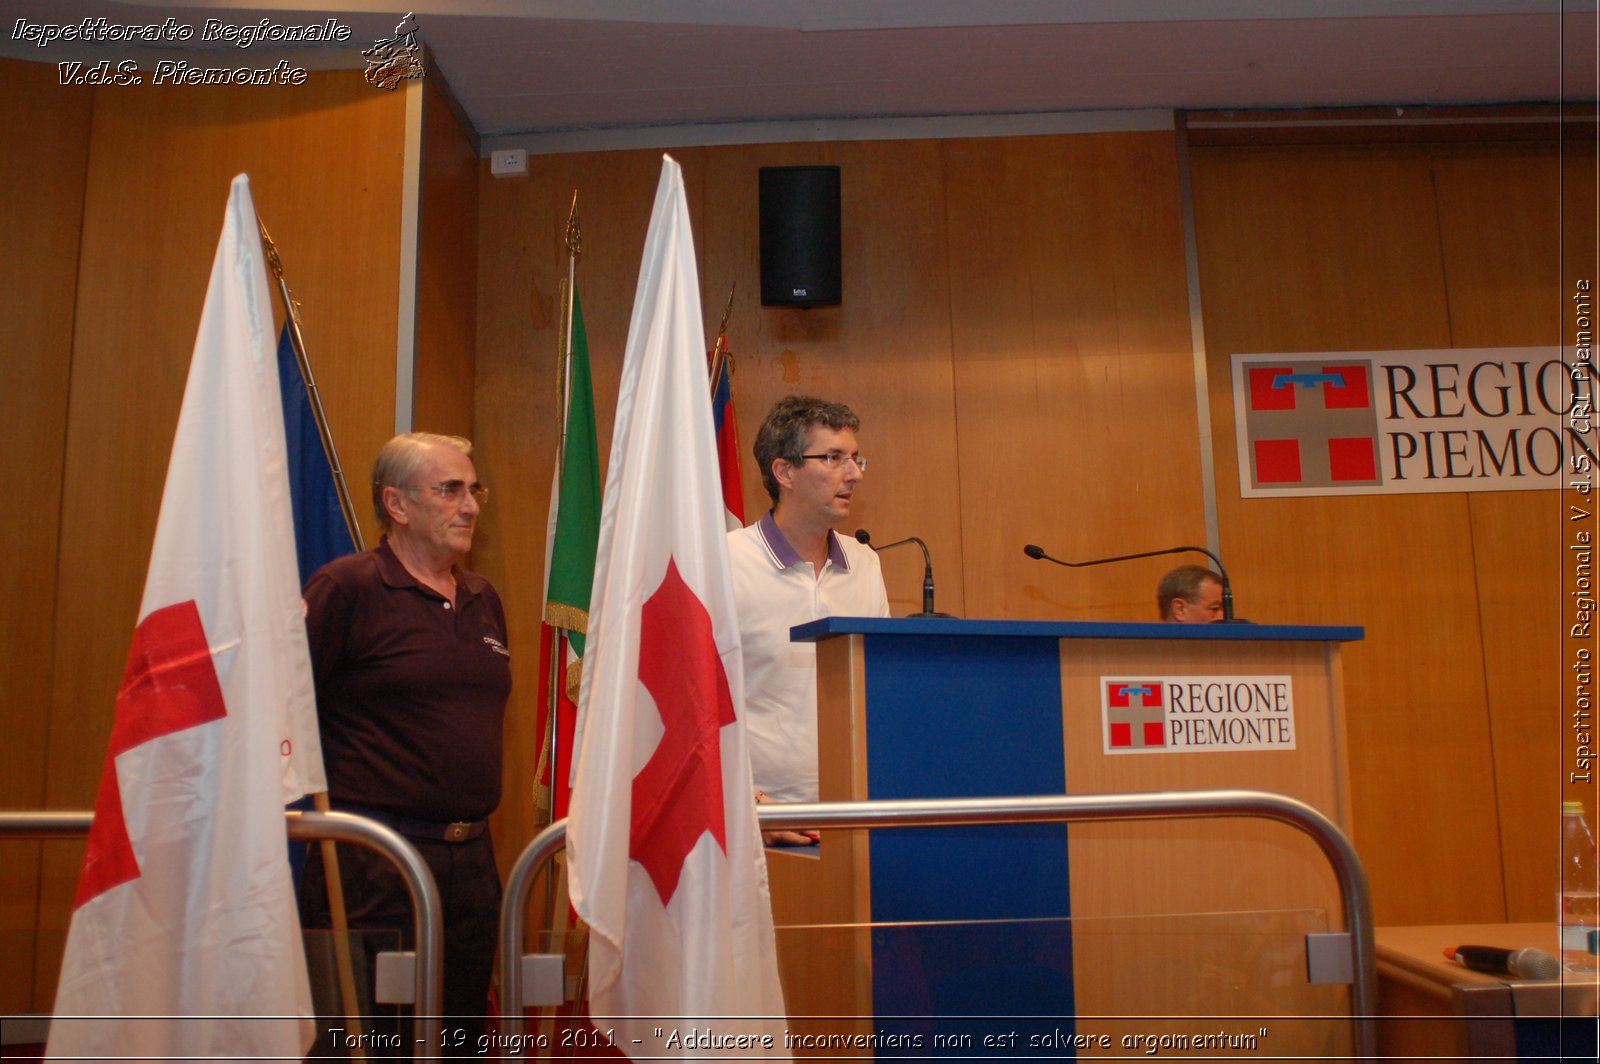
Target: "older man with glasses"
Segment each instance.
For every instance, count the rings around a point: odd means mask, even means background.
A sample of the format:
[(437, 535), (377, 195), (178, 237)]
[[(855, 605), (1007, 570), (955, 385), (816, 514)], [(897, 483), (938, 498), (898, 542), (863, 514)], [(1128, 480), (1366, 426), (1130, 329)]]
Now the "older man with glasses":
[[(774, 405), (758, 431), (753, 450), (773, 506), (757, 523), (729, 533), (729, 550), (741, 635), (747, 711), (746, 724), (757, 801), (815, 801), (818, 795), (815, 645), (789, 641), (790, 627), (825, 616), (887, 616), (889, 608), (879, 562), (871, 548), (832, 530), (847, 517), (868, 464), (857, 448), (858, 416), (845, 405), (807, 396), (789, 396)], [(815, 833), (775, 832), (766, 837), (769, 843), (803, 845), (817, 841)]]
[[(467, 439), (411, 432), (391, 439), (379, 453), (373, 470), (372, 499), (383, 537), (376, 548), (333, 561), (311, 576), (303, 593), (325, 763), (333, 808), (369, 816), (392, 827), (414, 844), (434, 874), (443, 907), (445, 1047), (473, 1053), (482, 1032), (496, 943), (501, 886), (486, 819), (501, 801), (502, 721), (511, 683), (505, 616), (500, 599), (486, 579), (462, 568), (487, 491), (477, 480)], [(351, 929), (395, 929), (404, 948), (412, 948), (412, 909), (405, 883), (386, 859), (362, 847), (340, 849), (341, 874)], [(301, 910), (306, 927), (328, 927), (326, 877), (317, 847), (311, 850), (301, 888)]]

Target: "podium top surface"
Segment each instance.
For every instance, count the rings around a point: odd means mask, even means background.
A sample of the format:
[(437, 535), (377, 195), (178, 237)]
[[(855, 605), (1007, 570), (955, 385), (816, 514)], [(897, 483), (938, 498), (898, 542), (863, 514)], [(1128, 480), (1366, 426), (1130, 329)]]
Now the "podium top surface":
[(1104, 622), (991, 620), (936, 617), (875, 618), (833, 616), (792, 627), (792, 641), (815, 641), (841, 634), (939, 636), (946, 637), (995, 636), (1024, 638), (1261, 641), (1317, 641), (1350, 642), (1365, 639), (1363, 626), (1282, 625), (1243, 623), (1192, 624), (1153, 622)]

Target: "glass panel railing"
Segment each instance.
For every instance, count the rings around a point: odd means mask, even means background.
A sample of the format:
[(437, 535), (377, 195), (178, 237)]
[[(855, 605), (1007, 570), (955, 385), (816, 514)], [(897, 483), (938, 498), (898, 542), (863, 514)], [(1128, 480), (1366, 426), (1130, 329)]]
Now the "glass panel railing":
[(785, 1048), (800, 1056), (1075, 1056), (1186, 1055), (1312, 1059), (1349, 1056), (1353, 1044), (1348, 986), (1314, 985), (1307, 982), (1306, 934), (1329, 930), (1327, 914), (1320, 909), (1003, 921), (791, 926), (777, 929), (777, 943), (788, 1011)]
[[(1223, 791), (818, 803), (760, 807), (762, 829), (868, 829), (1064, 823), (1225, 819), (1276, 821), (1311, 839), (1310, 869), (1330, 865), (1335, 881), (1261, 874), (1247, 856), (1227, 850), (1227, 876), (1208, 876), (1165, 849), (1143, 862), (1125, 850), (1080, 853), (1070, 872), (1025, 861), (983, 861), (957, 846), (938, 863), (902, 861), (897, 879), (879, 875), (881, 852), (858, 835), (825, 836), (822, 845), (780, 861), (769, 851), (767, 866), (787, 1002), (782, 1052), (860, 1058), (884, 1055), (1150, 1056), (1320, 1058), (1376, 1054), (1376, 1000), (1370, 896), (1364, 872), (1348, 838), (1325, 816), (1301, 802), (1266, 791)], [(501, 987), (507, 1001), (523, 1000), (527, 903), (537, 868), (565, 846), (566, 822), (542, 831), (518, 857), (508, 878), (501, 934)], [(1007, 893), (998, 906), (988, 884), (1013, 885), (1019, 878), (1038, 888), (1044, 904), (1025, 905)], [(1307, 935), (1315, 932), (1318, 969), (1349, 982), (1314, 986), (1307, 977)], [(522, 1009), (503, 1013), (503, 1028), (515, 1037), (524, 1030)], [(1139, 908), (1191, 910), (1161, 915), (1081, 915)], [(1080, 865), (1099, 873), (1079, 884)], [(878, 912), (878, 924), (849, 922)], [(896, 910), (901, 920), (883, 920), (883, 909)], [(955, 875), (963, 890), (944, 889)], [(665, 1023), (653, 1036), (668, 1039)]]

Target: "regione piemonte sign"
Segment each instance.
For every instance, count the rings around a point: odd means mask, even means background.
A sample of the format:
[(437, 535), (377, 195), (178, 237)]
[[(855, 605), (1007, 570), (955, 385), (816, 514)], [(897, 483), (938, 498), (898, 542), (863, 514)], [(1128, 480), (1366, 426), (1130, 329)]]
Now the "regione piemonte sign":
[(1295, 717), (1292, 681), (1288, 675), (1146, 675), (1100, 677), (1103, 750), (1105, 754), (1171, 754), (1295, 748)]
[(1525, 490), (1559, 488), (1563, 470), (1587, 466), (1595, 461), (1591, 384), (1583, 364), (1564, 359), (1556, 347), (1301, 354), (1234, 354), (1231, 365), (1242, 497)]

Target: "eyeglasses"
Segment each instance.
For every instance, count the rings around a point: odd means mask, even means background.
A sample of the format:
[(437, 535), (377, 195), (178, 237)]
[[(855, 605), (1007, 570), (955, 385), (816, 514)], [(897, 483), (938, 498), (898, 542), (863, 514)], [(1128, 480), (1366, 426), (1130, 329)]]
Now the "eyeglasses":
[(469, 485), (462, 480), (453, 480), (440, 483), (415, 487), (411, 490), (429, 490), (452, 504), (461, 502), (465, 493), (470, 493), (480, 505), (485, 502), (489, 494), (489, 489), (477, 483)]
[(802, 460), (817, 460), (830, 470), (834, 470), (840, 468), (846, 460), (853, 461), (861, 472), (865, 472), (867, 468), (867, 459), (859, 454), (848, 455), (841, 451), (834, 450), (821, 454), (803, 454), (798, 457)]

